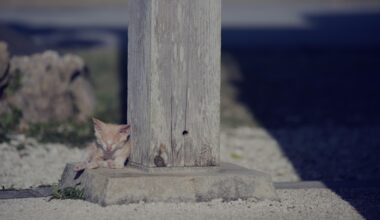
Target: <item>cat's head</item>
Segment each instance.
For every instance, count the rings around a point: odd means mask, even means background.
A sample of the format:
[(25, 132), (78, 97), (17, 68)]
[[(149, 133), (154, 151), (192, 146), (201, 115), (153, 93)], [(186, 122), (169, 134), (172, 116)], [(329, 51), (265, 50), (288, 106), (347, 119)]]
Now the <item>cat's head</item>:
[(102, 147), (105, 151), (110, 152), (123, 147), (124, 145), (128, 140), (130, 133), (130, 125), (126, 124), (118, 125), (105, 123), (97, 119), (93, 118), (94, 129), (96, 138), (96, 140)]

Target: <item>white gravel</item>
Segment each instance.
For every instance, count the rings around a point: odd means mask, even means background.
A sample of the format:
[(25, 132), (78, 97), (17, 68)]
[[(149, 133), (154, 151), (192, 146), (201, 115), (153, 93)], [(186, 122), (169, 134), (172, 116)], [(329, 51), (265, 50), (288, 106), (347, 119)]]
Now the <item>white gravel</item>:
[[(341, 219), (347, 220), (354, 219), (364, 219), (354, 207), (332, 191), (328, 189), (286, 189), (276, 190), (281, 201), (256, 201), (256, 200), (224, 202), (217, 200), (205, 203), (144, 203), (104, 207), (84, 201), (72, 200), (53, 200), (48, 203), (47, 198), (0, 200), (0, 220), (26, 219), (33, 220), (53, 219), (57, 220), (78, 219), (88, 220), (107, 219), (244, 219)], [(70, 148), (61, 144), (41, 144), (32, 139), (21, 136), (15, 136), (11, 143), (0, 143), (0, 186), (19, 188), (26, 188), (43, 184), (50, 184), (57, 183), (66, 163), (81, 160), (84, 151), (77, 148)], [(274, 181), (295, 181), (300, 179), (292, 165), (281, 149), (280, 145), (276, 141), (268, 132), (260, 128), (239, 128), (235, 129), (223, 129), (221, 133), (221, 161), (231, 162), (246, 167), (261, 170), (270, 173)], [(355, 206), (360, 203), (362, 207), (367, 207), (366, 201), (367, 197), (363, 197)], [(289, 137), (288, 132), (284, 136)]]
[[(225, 162), (230, 162), (248, 168), (260, 170), (269, 173), (275, 182), (286, 182), (303, 180), (340, 181), (366, 181), (380, 178), (380, 164), (378, 160), (380, 141), (378, 137), (380, 127), (376, 126), (356, 127), (352, 128), (333, 126), (331, 127), (308, 127), (275, 129), (267, 130), (260, 128), (243, 127), (232, 129), (223, 128), (221, 132), (221, 142), (220, 146), (221, 160)], [(0, 143), (0, 187), (26, 188), (43, 184), (57, 183), (66, 163), (78, 161), (83, 157), (84, 150), (59, 144), (46, 144), (38, 143), (34, 140), (20, 135), (14, 137), (10, 143)]]
[(242, 201), (224, 202), (217, 200), (205, 203), (144, 203), (124, 205), (116, 205), (104, 207), (84, 201), (72, 200), (53, 200), (49, 202), (45, 199), (26, 199), (0, 200), (0, 219), (14, 220), (18, 219), (39, 220), (49, 219), (62, 220), (77, 219), (86, 220), (115, 219), (216, 219), (285, 219), (293, 220), (303, 219), (340, 219), (344, 220), (359, 219), (364, 219), (354, 208), (334, 193), (326, 189), (308, 189), (306, 190), (281, 190), (277, 191), (282, 201)]
[[(33, 138), (26, 138), (21, 135), (13, 136), (11, 143), (0, 143), (0, 186), (7, 188), (26, 188), (40, 185), (57, 183), (66, 163), (78, 161), (83, 157), (84, 150), (67, 146), (60, 144), (47, 144), (37, 143)], [(270, 173), (274, 181), (295, 181), (299, 179), (291, 164), (284, 155), (276, 141), (263, 129), (257, 128), (240, 128), (236, 129), (229, 129), (221, 131), (221, 161), (229, 162), (249, 168), (261, 170)], [(23, 149), (16, 149), (21, 147)]]
[(38, 143), (33, 139), (20, 136), (15, 137), (10, 143), (0, 143), (0, 186), (4, 186), (6, 188), (27, 188), (33, 186), (43, 185), (57, 183), (67, 162), (79, 161), (82, 156), (82, 150), (75, 148), (70, 148), (61, 144), (44, 144)]
[(285, 156), (276, 140), (264, 129), (258, 128), (240, 127), (242, 128), (230, 129), (224, 129), (221, 133), (221, 161), (230, 162), (247, 168), (260, 170), (271, 174), (273, 181), (278, 182), (299, 181), (300, 179), (288, 158)]

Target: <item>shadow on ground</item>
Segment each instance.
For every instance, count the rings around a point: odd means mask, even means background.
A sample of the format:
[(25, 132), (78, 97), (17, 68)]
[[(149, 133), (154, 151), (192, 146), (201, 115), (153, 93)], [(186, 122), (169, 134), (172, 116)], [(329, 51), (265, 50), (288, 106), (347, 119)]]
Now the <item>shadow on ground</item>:
[[(304, 29), (271, 28), (237, 29), (226, 29), (222, 32), (223, 52), (232, 55), (241, 69), (242, 78), (233, 83), (238, 92), (239, 101), (248, 108), (261, 125), (265, 127), (276, 140), (303, 180), (323, 180), (328, 186), (330, 181), (343, 181), (347, 182), (358, 181), (367, 182), (380, 179), (380, 164), (378, 160), (380, 153), (380, 12), (369, 13), (314, 15), (304, 17), (310, 26)], [(369, 219), (379, 215), (379, 210), (367, 210), (351, 193), (337, 189), (331, 184), (332, 189), (349, 202), (365, 217)]]

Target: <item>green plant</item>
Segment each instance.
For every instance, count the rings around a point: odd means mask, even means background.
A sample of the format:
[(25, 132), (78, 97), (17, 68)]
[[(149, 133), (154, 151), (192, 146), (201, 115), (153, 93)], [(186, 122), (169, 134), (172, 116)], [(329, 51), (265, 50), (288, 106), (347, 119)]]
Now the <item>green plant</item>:
[(19, 110), (15, 108), (11, 108), (11, 110), (0, 115), (0, 142), (10, 141), (9, 140), (9, 138), (5, 135), (11, 131), (13, 131), (19, 123), (20, 120), (22, 116), (22, 112)]
[(2, 185), (0, 191), (8, 191), (15, 190), (13, 183), (12, 185), (8, 186), (10, 187), (4, 187), (6, 186)]
[(0, 129), (3, 130), (8, 130), (13, 128), (18, 124), (20, 119), (22, 116), (22, 112), (19, 110), (15, 108), (10, 108), (12, 109), (8, 112), (2, 114), (1, 116), (0, 125)]
[(17, 91), (21, 86), (21, 81), (22, 75), (20, 70), (18, 69), (16, 69), (11, 76), (8, 84), (4, 91), (4, 92), (7, 96), (11, 95)]
[(49, 201), (53, 199), (58, 199), (62, 200), (65, 199), (73, 199), (84, 200), (84, 189), (80, 189), (77, 187), (66, 187), (62, 189), (57, 185), (59, 184), (55, 184), (53, 185), (52, 186), (52, 192), (51, 197), (49, 200)]
[(17, 145), (16, 148), (18, 151), (24, 150), (26, 148), (25, 145), (26, 144), (21, 143)]
[(241, 155), (234, 152), (230, 154), (231, 158), (238, 160), (242, 159), (243, 157)]

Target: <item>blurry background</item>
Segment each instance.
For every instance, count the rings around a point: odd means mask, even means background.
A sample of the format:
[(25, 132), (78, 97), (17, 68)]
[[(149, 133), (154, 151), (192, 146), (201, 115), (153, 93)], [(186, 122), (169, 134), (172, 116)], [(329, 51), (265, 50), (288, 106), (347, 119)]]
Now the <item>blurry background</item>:
[[(269, 172), (275, 181), (317, 180), (330, 181), (360, 181), (369, 182), (380, 179), (380, 164), (378, 160), (380, 149), (380, 2), (356, 0), (314, 0), (310, 1), (288, 0), (223, 0), (222, 39), (222, 116), (221, 155), (223, 160)], [(109, 122), (126, 122), (126, 102), (120, 97), (125, 95), (127, 60), (127, 0), (67, 0), (63, 1), (41, 0), (0, 0), (0, 41), (6, 42), (11, 56), (30, 55), (52, 49), (61, 54), (75, 54), (83, 59), (85, 66), (79, 65), (79, 72), (69, 72), (81, 76), (91, 83), (95, 102), (93, 112), (84, 119), (60, 121), (49, 120), (42, 123), (30, 123), (26, 126), (13, 126), (19, 114), (1, 115), (3, 149), (17, 148), (14, 158), (22, 157), (24, 148), (28, 149), (29, 143), (52, 142), (64, 143), (69, 146), (81, 147), (93, 137), (89, 117), (93, 115)], [(16, 178), (16, 174), (4, 168), (1, 175)], [(8, 180), (2, 184), (26, 186)], [(24, 131), (26, 136), (6, 135)], [(58, 55), (44, 55), (54, 60)], [(69, 157), (63, 160), (74, 159), (78, 157)], [(12, 164), (10, 159), (2, 158)]]

